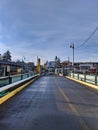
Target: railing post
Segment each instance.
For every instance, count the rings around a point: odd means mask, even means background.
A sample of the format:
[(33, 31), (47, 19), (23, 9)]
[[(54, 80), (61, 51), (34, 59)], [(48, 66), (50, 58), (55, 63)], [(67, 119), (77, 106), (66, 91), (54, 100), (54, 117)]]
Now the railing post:
[(97, 75), (95, 75), (95, 83), (97, 86)]
[(86, 81), (86, 74), (84, 74), (84, 81)]
[(79, 72), (78, 74), (78, 81), (79, 79)]
[(29, 74), (27, 74), (27, 77), (29, 77)]
[(9, 76), (8, 79), (9, 77), (9, 84), (13, 83), (12, 82), (12, 77)]
[(21, 76), (21, 81), (23, 78), (23, 73)]
[(74, 71), (73, 73), (73, 79), (74, 77)]

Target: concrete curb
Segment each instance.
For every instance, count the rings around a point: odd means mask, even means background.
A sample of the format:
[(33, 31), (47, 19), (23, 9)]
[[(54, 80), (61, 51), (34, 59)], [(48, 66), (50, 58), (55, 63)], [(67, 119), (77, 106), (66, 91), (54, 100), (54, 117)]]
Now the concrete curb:
[(92, 88), (98, 90), (98, 86), (93, 84), (88, 83), (83, 81), (78, 80), (71, 77), (66, 76), (66, 78), (74, 81), (84, 85), (90, 88)]

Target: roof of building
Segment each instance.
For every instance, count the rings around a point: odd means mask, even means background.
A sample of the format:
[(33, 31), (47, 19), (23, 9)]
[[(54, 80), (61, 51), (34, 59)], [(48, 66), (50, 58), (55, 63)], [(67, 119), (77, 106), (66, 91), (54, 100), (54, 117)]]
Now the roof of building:
[(24, 66), (24, 64), (23, 63), (19, 63), (8, 61), (4, 61), (0, 60), (0, 64), (4, 65), (8, 65), (19, 66)]

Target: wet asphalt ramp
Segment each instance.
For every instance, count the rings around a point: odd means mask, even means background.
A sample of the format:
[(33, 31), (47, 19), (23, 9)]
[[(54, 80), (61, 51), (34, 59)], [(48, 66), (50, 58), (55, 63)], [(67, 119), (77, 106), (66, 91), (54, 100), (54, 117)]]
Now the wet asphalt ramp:
[[(98, 119), (98, 108), (98, 104), (97, 102), (98, 96), (96, 93), (92, 92), (88, 89), (80, 85), (62, 77), (52, 76), (45, 76), (47, 77), (42, 77), (40, 78), (32, 84), (16, 95), (6, 102), (0, 106), (0, 130), (87, 130), (89, 129), (94, 130), (98, 130), (98, 124), (96, 120)], [(92, 96), (92, 100), (90, 100), (90, 96)], [(92, 105), (91, 107), (90, 109), (90, 105)]]

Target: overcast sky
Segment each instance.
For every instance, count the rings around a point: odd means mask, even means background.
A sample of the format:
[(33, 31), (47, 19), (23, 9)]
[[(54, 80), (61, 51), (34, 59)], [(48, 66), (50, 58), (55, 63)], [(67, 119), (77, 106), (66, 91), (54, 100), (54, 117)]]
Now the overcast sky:
[[(12, 58), (14, 61), (18, 59), (21, 60), (24, 56), (26, 62), (31, 61), (35, 62), (36, 63), (37, 56), (41, 58), (41, 62), (43, 63), (46, 61), (54, 60), (55, 56), (56, 56), (60, 57), (61, 61), (65, 61), (69, 57), (72, 62), (72, 48), (70, 48), (70, 44), (73, 43), (75, 44), (75, 48), (79, 46), (88, 38), (98, 25), (98, 0), (0, 0), (0, 54), (2, 54), (6, 51), (8, 50), (11, 52)], [(75, 59), (76, 62), (81, 61), (97, 61), (98, 63), (98, 29), (95, 34), (93, 36), (86, 44), (81, 47), (77, 49), (75, 49)]]

